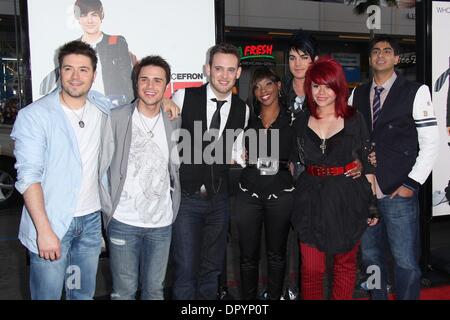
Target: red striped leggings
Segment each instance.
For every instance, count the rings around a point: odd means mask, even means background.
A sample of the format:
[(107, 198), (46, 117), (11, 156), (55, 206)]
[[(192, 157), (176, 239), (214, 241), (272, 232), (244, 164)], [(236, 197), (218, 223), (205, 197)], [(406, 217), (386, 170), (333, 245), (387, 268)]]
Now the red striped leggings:
[[(320, 300), (324, 299), (324, 289), (323, 280), (326, 269), (326, 254), (317, 249), (300, 242), (301, 262), (301, 287), (302, 295), (304, 300)], [(356, 266), (357, 254), (359, 246), (359, 241), (350, 252), (334, 255), (333, 278), (331, 300), (347, 300), (352, 299), (356, 278)]]

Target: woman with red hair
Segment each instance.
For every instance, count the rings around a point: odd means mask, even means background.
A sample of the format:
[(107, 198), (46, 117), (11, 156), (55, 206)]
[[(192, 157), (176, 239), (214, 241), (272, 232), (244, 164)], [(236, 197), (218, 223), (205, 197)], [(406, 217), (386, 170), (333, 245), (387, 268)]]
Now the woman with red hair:
[[(374, 169), (367, 160), (370, 146), (369, 135), (362, 115), (347, 105), (348, 88), (342, 66), (330, 57), (323, 57), (310, 67), (306, 75), (305, 88), (310, 114), (298, 118), (296, 123), (297, 145), (297, 156), (306, 168), (297, 181), (294, 211), (292, 221), (300, 239), (301, 267), (301, 288), (303, 299), (323, 299), (323, 277), (326, 270), (325, 258), (327, 253), (333, 255), (334, 263), (331, 299), (351, 299), (356, 281), (356, 260), (360, 239), (368, 225), (374, 225), (378, 222), (377, 218), (369, 217), (369, 205), (374, 193), (370, 185), (374, 180), (373, 173)], [(346, 173), (355, 166), (358, 159), (362, 162), (364, 176), (351, 177)]]

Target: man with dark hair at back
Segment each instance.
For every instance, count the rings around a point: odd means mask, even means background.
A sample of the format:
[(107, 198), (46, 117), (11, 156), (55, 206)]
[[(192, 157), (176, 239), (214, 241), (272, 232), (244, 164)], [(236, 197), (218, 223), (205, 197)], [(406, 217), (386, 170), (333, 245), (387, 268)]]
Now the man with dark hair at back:
[[(233, 157), (227, 152), (240, 137), (226, 135), (228, 130), (235, 131), (246, 127), (249, 116), (249, 109), (244, 102), (232, 93), (232, 89), (241, 73), (239, 49), (229, 44), (218, 44), (210, 49), (206, 73), (210, 82), (204, 86), (179, 90), (172, 99), (181, 107), (182, 127), (190, 135), (191, 143), (186, 149), (190, 149), (190, 156), (185, 148), (182, 148), (181, 157), (180, 177), (182, 194), (179, 212), (173, 227), (172, 252), (174, 270), (173, 299), (216, 299), (218, 288), (218, 278), (222, 271), (226, 250), (226, 238), (229, 224), (228, 175), (229, 166)], [(208, 143), (201, 141), (204, 134), (211, 136), (216, 147), (215, 153), (210, 153), (213, 159), (206, 159)], [(200, 155), (200, 159), (196, 159), (196, 155)], [(237, 155), (234, 160), (239, 160)]]
[[(289, 75), (284, 79), (281, 91), (283, 101), (291, 117), (291, 122), (294, 122), (299, 115), (308, 111), (307, 102), (304, 85), (306, 72), (310, 66), (318, 59), (319, 52), (316, 40), (313, 36), (299, 28), (291, 38), (288, 45), (288, 52)], [(298, 296), (299, 278), (298, 274), (299, 270), (298, 266), (300, 257), (298, 257), (298, 239), (292, 228), (288, 240), (287, 267), (285, 283), (285, 291), (282, 298), (289, 300), (297, 299)], [(294, 179), (295, 181), (304, 169), (299, 161), (295, 161), (292, 166)], [(294, 273), (294, 280), (290, 275)]]
[(96, 74), (97, 58), (94, 48), (81, 41), (74, 41), (61, 46), (58, 57), (61, 87), (21, 110), (18, 115), (11, 136), (15, 143), (14, 153), (16, 158), (17, 179), (16, 188), (23, 194), (25, 203), (20, 224), (19, 239), (28, 250), (30, 258), (30, 290), (32, 299), (60, 299), (64, 287), (67, 299), (92, 299), (95, 291), (97, 269), (102, 239), (100, 211), (102, 207), (101, 196), (107, 196), (107, 186), (103, 184), (113, 148), (110, 118), (110, 102), (102, 95), (90, 90)]
[[(439, 136), (436, 118), (431, 100), (429, 88), (425, 85), (409, 81), (395, 72), (395, 66), (399, 61), (399, 46), (392, 37), (377, 37), (369, 43), (369, 63), (373, 72), (373, 80), (356, 88), (349, 100), (349, 104), (355, 106), (363, 115), (371, 132), (376, 155), (376, 184), (380, 222), (375, 226), (367, 229), (363, 236), (361, 246), (363, 263), (366, 268), (371, 267), (381, 273), (381, 282), (368, 280), (367, 284), (373, 299), (387, 299), (387, 285), (385, 261), (385, 246), (388, 244), (393, 256), (396, 298), (402, 300), (419, 299), (421, 271), (419, 265), (420, 240), (419, 235), (419, 214), (418, 193), (420, 185), (424, 183), (430, 173), (438, 154), (439, 144)], [(379, 272), (373, 279), (379, 279)], [(374, 269), (366, 269), (373, 273)]]
[(290, 75), (285, 80), (282, 87), (282, 95), (289, 110), (294, 120), (297, 113), (306, 111), (307, 109), (304, 84), (306, 72), (311, 64), (318, 59), (319, 53), (317, 43), (314, 37), (302, 30), (298, 30), (292, 37), (289, 42), (288, 49), (289, 47), (288, 58)]
[(165, 91), (170, 82), (170, 66), (161, 56), (147, 56), (134, 66), (134, 85), (138, 98), (135, 102), (112, 110), (111, 119), (115, 147), (109, 172), (109, 182), (112, 204), (109, 212), (104, 212), (109, 246), (111, 272), (113, 281), (111, 299), (135, 299), (139, 283), (141, 287), (140, 299), (145, 300), (162, 300), (172, 232), (172, 224), (176, 217), (180, 201), (179, 163), (176, 143), (177, 143), (176, 129), (180, 128), (180, 119), (171, 122), (162, 110), (162, 100)]

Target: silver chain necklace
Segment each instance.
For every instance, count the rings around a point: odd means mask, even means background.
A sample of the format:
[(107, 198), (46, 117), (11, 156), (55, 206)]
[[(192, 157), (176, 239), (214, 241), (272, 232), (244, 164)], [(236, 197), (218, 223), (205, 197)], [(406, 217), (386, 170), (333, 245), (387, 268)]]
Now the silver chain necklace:
[(87, 104), (84, 105), (82, 114), (80, 119), (80, 117), (77, 114), (69, 105), (65, 100), (62, 94), (60, 95), (62, 100), (67, 107), (76, 117), (79, 121), (78, 122), (80, 128), (84, 128), (85, 126), (85, 124), (83, 120), (84, 114), (87, 108)]
[(151, 129), (149, 129), (147, 125), (145, 123), (144, 119), (142, 117), (141, 113), (137, 109), (138, 115), (139, 116), (142, 126), (143, 126), (146, 133), (149, 134), (150, 138), (153, 138), (154, 136), (154, 135), (153, 131), (155, 127), (159, 120), (161, 113), (161, 111), (159, 111), (157, 119), (153, 125)]

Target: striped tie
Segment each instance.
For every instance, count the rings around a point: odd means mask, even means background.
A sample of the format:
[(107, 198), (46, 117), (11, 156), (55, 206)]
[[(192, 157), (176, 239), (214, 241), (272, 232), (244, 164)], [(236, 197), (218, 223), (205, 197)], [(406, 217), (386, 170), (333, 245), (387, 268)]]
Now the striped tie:
[(373, 123), (373, 128), (375, 128), (375, 125), (381, 111), (381, 101), (380, 96), (381, 92), (385, 89), (382, 87), (376, 87), (374, 88), (375, 92), (373, 103), (373, 118), (372, 125)]

